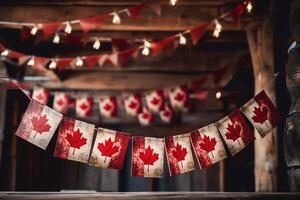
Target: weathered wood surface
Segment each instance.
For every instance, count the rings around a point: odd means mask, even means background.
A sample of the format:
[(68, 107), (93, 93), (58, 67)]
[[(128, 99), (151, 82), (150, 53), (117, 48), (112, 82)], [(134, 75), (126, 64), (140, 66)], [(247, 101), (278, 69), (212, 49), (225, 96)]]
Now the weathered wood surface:
[(114, 193), (80, 192), (82, 193), (74, 192), (63, 192), (59, 193), (53, 192), (30, 192), (26, 193), (22, 192), (18, 193), (12, 192), (2, 192), (0, 195), (0, 200), (4, 199), (25, 200), (31, 199), (38, 200), (38, 199), (45, 200), (59, 200), (57, 199), (66, 200), (101, 200), (114, 200), (118, 199), (123, 200), (141, 200), (154, 199), (161, 200), (159, 199), (172, 200), (178, 199), (183, 200), (183, 199), (190, 200), (214, 200), (218, 199), (227, 200), (237, 200), (235, 199), (244, 200), (276, 200), (278, 199), (297, 200), (300, 198), (300, 193), (251, 193), (247, 192), (243, 193), (239, 192), (235, 193), (223, 192), (142, 192), (120, 193)]
[[(289, 53), (288, 62), (286, 66), (286, 82), (290, 97), (291, 101), (289, 112), (289, 116), (286, 120), (286, 132), (284, 136), (284, 152), (285, 158), (288, 168), (288, 174), (290, 189), (293, 191), (300, 191), (300, 119), (300, 80), (300, 50), (299, 45)], [(290, 25), (291, 32), (295, 40), (299, 41), (300, 35), (299, 14), (300, 4), (300, 0), (295, 0), (291, 2)]]
[[(271, 6), (269, 15), (265, 22), (258, 27), (247, 30), (248, 42), (252, 60), (254, 74), (255, 84), (255, 94), (259, 93), (259, 92), (268, 87), (273, 79), (274, 70), (273, 39), (273, 26), (272, 22), (273, 18), (273, 10)], [(278, 163), (277, 158), (278, 158), (277, 145), (277, 130), (275, 129), (267, 135), (261, 140), (256, 131), (255, 150), (255, 191), (277, 191), (277, 167)], [(275, 97), (275, 89), (271, 87), (270, 91), (273, 94), (270, 97), (273, 102), (276, 102)]]

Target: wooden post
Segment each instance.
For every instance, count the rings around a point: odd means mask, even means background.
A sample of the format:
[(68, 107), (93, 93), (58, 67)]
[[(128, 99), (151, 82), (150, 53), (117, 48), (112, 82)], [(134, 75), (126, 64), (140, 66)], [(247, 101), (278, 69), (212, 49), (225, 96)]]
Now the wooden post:
[[(1, 82), (0, 83), (0, 117), (0, 165), (1, 167), (2, 153), (2, 143), (4, 136), (4, 131), (5, 119), (5, 115), (6, 97), (6, 87), (5, 83)], [(6, 71), (3, 65), (0, 64), (0, 76), (6, 76)]]
[[(247, 31), (247, 35), (250, 52), (253, 66), (255, 86), (255, 95), (269, 85), (270, 81), (273, 79), (274, 69), (273, 41), (273, 31), (272, 20), (273, 10), (271, 4), (269, 15), (263, 23), (250, 28)], [(275, 129), (261, 140), (260, 137), (256, 132), (255, 151), (255, 169), (254, 167), (255, 175), (255, 190), (258, 191), (269, 191), (269, 192), (277, 190), (277, 155), (278, 157), (277, 148), (277, 132)], [(273, 102), (275, 102), (275, 91), (272, 87), (273, 95), (270, 97)]]
[(291, 102), (289, 110), (289, 115), (286, 120), (286, 132), (284, 136), (284, 154), (288, 169), (287, 173), (290, 189), (294, 192), (300, 192), (300, 124), (299, 120), (300, 116), (300, 104), (299, 99), (300, 91), (300, 59), (300, 26), (299, 22), (300, 18), (300, 0), (295, 0), (291, 2), (290, 21), (290, 29), (294, 39), (298, 41), (296, 47), (290, 51), (286, 68), (286, 83), (288, 90)]

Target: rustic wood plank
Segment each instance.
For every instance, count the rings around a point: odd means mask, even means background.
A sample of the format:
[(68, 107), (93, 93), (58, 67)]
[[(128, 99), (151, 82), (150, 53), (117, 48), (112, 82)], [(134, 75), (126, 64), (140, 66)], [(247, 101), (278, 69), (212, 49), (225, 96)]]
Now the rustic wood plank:
[(233, 193), (225, 192), (139, 192), (117, 193), (107, 193), (85, 192), (78, 192), (75, 191), (67, 193), (47, 192), (18, 192), (20, 193), (12, 192), (0, 192), (0, 199), (5, 199), (26, 200), (30, 199), (39, 200), (37, 199), (46, 200), (55, 200), (59, 199), (68, 200), (79, 200), (84, 199), (95, 200), (99, 199), (110, 200), (120, 199), (121, 200), (137, 200), (160, 199), (165, 199), (172, 200), (176, 199), (191, 200), (213, 200), (218, 199), (227, 200), (231, 199), (233, 200), (237, 199), (244, 200), (242, 199), (249, 200), (269, 200), (283, 199), (290, 200), (295, 200), (300, 198), (300, 193), (265, 193), (237, 192)]

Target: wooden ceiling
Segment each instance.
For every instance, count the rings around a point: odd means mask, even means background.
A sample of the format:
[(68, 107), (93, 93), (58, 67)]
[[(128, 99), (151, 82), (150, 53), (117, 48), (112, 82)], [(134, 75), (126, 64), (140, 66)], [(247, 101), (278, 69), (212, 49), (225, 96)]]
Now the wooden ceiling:
[[(267, 2), (253, 1), (255, 8), (253, 13), (243, 15), (240, 28), (230, 22), (222, 21), (223, 31), (220, 38), (212, 38), (211, 31), (207, 33), (203, 40), (196, 46), (187, 45), (174, 51), (168, 51), (157, 57), (143, 57), (129, 63), (122, 68), (101, 68), (90, 71), (82, 70), (56, 73), (46, 72), (47, 76), (51, 77), (52, 81), (45, 83), (48, 87), (82, 89), (107, 89), (122, 90), (126, 88), (134, 90), (166, 87), (183, 83), (193, 80), (200, 76), (209, 75), (215, 70), (228, 66), (231, 76), (225, 76), (220, 85), (215, 85), (211, 78), (202, 88), (215, 90), (216, 88), (225, 87), (232, 77), (232, 74), (242, 67), (250, 68), (251, 64), (245, 31), (252, 23), (261, 23), (267, 11)], [(161, 16), (157, 16), (150, 8), (144, 9), (138, 21), (133, 21), (125, 15), (121, 15), (122, 23), (118, 25), (114, 25), (109, 21), (98, 30), (93, 31), (89, 34), (95, 36), (122, 38), (160, 38), (191, 28), (214, 18), (237, 5), (241, 1), (233, 0), (178, 0), (178, 5), (171, 7), (166, 0), (161, 5)], [(119, 0), (115, 1), (78, 1), (65, 0), (43, 1), (34, 0), (26, 1), (13, 1), (0, 1), (0, 20), (5, 21), (30, 22), (40, 22), (63, 21), (90, 17), (133, 6), (142, 1), (130, 0), (123, 1)], [(35, 46), (28, 44), (22, 46), (7, 27), (3, 27), (0, 31), (0, 39), (5, 40), (11, 47), (27, 52), (37, 52), (41, 55), (55, 55), (58, 48), (46, 42)], [(71, 50), (65, 46), (60, 49), (60, 56), (93, 53), (99, 53), (87, 47)], [(81, 34), (80, 27), (74, 27), (74, 34)], [(27, 75), (42, 75), (28, 70)], [(12, 27), (14, 32), (18, 32), (18, 27)]]

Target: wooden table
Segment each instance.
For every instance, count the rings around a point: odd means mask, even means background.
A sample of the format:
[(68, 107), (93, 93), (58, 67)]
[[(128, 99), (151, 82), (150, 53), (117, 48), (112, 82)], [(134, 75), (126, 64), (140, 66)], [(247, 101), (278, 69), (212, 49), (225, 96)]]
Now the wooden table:
[(113, 200), (117, 199), (124, 200), (148, 200), (153, 199), (157, 200), (161, 199), (172, 200), (180, 199), (199, 200), (216, 200), (220, 199), (224, 200), (233, 199), (246, 200), (254, 199), (273, 200), (277, 199), (298, 200), (300, 199), (300, 193), (263, 193), (241, 192), (130, 192), (122, 193), (118, 192), (114, 193), (108, 192), (107, 193), (103, 192), (100, 193), (96, 192), (0, 192), (0, 200), (4, 199), (25, 200), (33, 199), (35, 200), (39, 199), (44, 200), (59, 200), (57, 199), (66, 200)]

